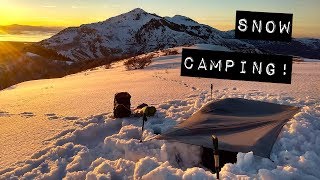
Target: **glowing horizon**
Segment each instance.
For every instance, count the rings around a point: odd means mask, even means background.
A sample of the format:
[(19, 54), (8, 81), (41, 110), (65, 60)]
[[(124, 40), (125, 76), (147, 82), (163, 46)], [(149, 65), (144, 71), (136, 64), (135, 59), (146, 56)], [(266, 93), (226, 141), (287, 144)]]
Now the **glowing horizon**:
[[(280, 2), (276, 0), (263, 1), (257, 2), (253, 0), (244, 0), (240, 2), (233, 2), (229, 0), (224, 1), (214, 0), (203, 0), (183, 2), (176, 0), (166, 0), (161, 2), (153, 0), (126, 0), (122, 1), (112, 0), (96, 0), (92, 1), (76, 0), (67, 1), (59, 0), (35, 0), (26, 2), (21, 0), (0, 0), (2, 5), (0, 7), (0, 25), (5, 26), (14, 24), (35, 26), (54, 27), (63, 27), (78, 26), (85, 24), (103, 21), (109, 18), (129, 11), (135, 8), (139, 7), (150, 13), (154, 13), (163, 16), (183, 15), (202, 23), (224, 31), (234, 29), (235, 19), (235, 14), (236, 10), (246, 10), (255, 11), (274, 12), (293, 13), (293, 37), (307, 37), (320, 38), (318, 18), (320, 14), (317, 7), (320, 7), (320, 1), (314, 0), (309, 0), (308, 3), (297, 0), (283, 0)], [(0, 41), (3, 41), (6, 37), (12, 41), (21, 39), (18, 35), (9, 34), (5, 32), (0, 32)], [(48, 33), (45, 37), (51, 37)]]

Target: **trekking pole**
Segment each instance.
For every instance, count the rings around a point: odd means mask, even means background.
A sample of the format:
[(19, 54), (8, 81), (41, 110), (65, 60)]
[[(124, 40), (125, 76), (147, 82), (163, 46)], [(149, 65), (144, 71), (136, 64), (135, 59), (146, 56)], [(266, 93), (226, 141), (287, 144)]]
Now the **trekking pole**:
[(218, 138), (214, 135), (212, 135), (212, 139), (214, 150), (214, 158), (215, 164), (214, 164), (216, 172), (216, 178), (219, 179), (219, 155), (218, 142)]
[(211, 84), (211, 102), (212, 100), (212, 94), (213, 88), (213, 84)]
[(142, 121), (143, 119), (142, 128), (142, 132), (140, 142), (141, 143), (142, 142), (144, 127), (144, 122), (148, 120), (147, 119), (146, 113), (143, 113), (143, 116)]

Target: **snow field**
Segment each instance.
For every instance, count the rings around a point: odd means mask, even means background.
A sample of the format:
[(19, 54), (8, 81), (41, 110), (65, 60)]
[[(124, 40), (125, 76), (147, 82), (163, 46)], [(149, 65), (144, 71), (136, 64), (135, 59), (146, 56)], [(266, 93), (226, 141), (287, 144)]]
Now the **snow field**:
[[(34, 178), (73, 179), (170, 179), (214, 179), (216, 176), (200, 165), (200, 155), (201, 151), (199, 147), (175, 142), (176, 143), (162, 141), (150, 140), (140, 143), (141, 129), (141, 118), (134, 118), (112, 119), (109, 114), (90, 117), (73, 122), (77, 128), (73, 131), (57, 136), (49, 147), (34, 154), (30, 159), (15, 167), (7, 169), (1, 172), (1, 178), (17, 177), (30, 179)], [(226, 164), (221, 170), (221, 176), (225, 179), (243, 178), (274, 179), (316, 179), (320, 177), (317, 165), (320, 164), (319, 144), (320, 138), (319, 122), (320, 112), (320, 103), (311, 98), (302, 103), (291, 98), (278, 96), (270, 96), (266, 94), (253, 95), (243, 94), (232, 94), (233, 89), (230, 93), (218, 92), (214, 94), (214, 98), (240, 97), (284, 104), (293, 104), (303, 107), (301, 111), (285, 125), (271, 153), (271, 160), (254, 156), (252, 152), (246, 153), (238, 153), (236, 164)], [(194, 112), (210, 100), (209, 92), (203, 92), (196, 97), (192, 95), (184, 100), (173, 100), (159, 105), (157, 115), (149, 119), (145, 124), (145, 129), (142, 139), (147, 140), (154, 136), (154, 132), (165, 131)]]

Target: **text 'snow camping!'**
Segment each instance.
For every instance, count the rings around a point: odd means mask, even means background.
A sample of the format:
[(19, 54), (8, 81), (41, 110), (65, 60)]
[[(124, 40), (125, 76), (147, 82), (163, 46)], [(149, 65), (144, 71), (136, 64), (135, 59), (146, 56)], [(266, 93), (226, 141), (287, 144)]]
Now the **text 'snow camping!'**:
[(207, 50), (187, 49), (183, 49), (182, 53), (181, 72), (181, 76), (197, 77), (212, 78), (236, 80), (254, 81), (265, 82), (280, 83), (291, 84), (292, 68), (292, 57), (290, 56), (260, 54), (232, 52), (214, 51)]

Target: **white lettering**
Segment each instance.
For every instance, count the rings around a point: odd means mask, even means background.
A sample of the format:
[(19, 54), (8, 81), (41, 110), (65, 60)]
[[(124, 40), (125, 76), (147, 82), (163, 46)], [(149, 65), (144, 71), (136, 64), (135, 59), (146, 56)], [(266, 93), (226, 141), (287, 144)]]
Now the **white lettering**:
[(232, 60), (226, 60), (226, 63), (225, 72), (227, 72), (227, 69), (234, 66), (234, 61)]
[(253, 74), (255, 74), (255, 68), (257, 70), (260, 75), (262, 72), (262, 62), (260, 62), (259, 68), (256, 61), (255, 63), (254, 61), (253, 66)]
[(256, 20), (253, 20), (252, 32), (254, 32), (256, 27), (257, 30), (258, 28), (258, 32), (261, 33), (262, 29), (262, 22), (260, 19), (259, 24), (260, 25), (258, 25)]
[(240, 19), (239, 22), (238, 28), (241, 32), (245, 32), (246, 31), (248, 27), (247, 24), (247, 20), (245, 19)]
[[(266, 24), (266, 31), (269, 33), (274, 33), (276, 29), (276, 25), (274, 21), (268, 21)], [(272, 26), (272, 30), (270, 30), (270, 25), (271, 23), (273, 27)]]
[(202, 58), (200, 63), (198, 67), (198, 70), (203, 69), (207, 70), (207, 69), (204, 58)]
[(242, 67), (242, 69), (240, 73), (245, 74), (246, 72), (244, 68), (244, 67), (246, 63), (246, 61), (241, 61)]
[[(271, 63), (269, 63), (266, 68), (266, 73), (270, 76), (274, 75), (275, 73), (275, 64)], [(271, 70), (270, 67), (270, 66), (272, 66)]]
[(286, 31), (289, 35), (290, 29), (290, 20), (287, 25), (285, 24), (284, 23), (282, 27), (282, 22), (281, 21), (279, 22), (280, 30), (281, 35), (285, 29)]
[(221, 71), (222, 64), (220, 59), (216, 64), (215, 61), (210, 60), (211, 64), (210, 62), (210, 70), (212, 70), (214, 68), (219, 68), (219, 71)]
[[(186, 69), (192, 69), (193, 65), (192, 63), (195, 61), (191, 58), (193, 57), (187, 57), (184, 62), (184, 65)], [(187, 62), (188, 60), (191, 61), (191, 65), (189, 66), (187, 66)]]

